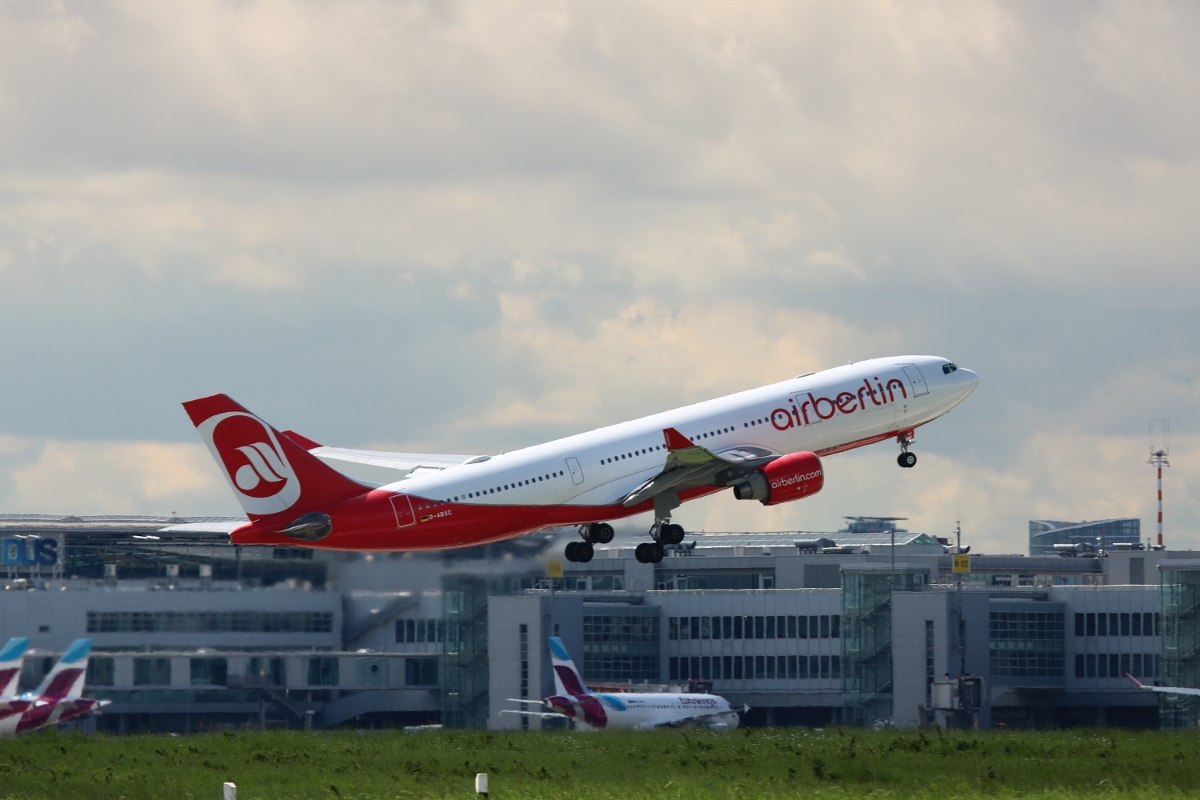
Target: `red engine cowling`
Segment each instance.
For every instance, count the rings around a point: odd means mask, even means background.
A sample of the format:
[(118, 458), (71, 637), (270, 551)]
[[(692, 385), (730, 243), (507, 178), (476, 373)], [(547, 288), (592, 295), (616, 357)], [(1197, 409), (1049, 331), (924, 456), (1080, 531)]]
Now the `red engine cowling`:
[(811, 452), (799, 452), (784, 456), (771, 462), (752, 473), (734, 486), (735, 498), (743, 500), (757, 499), (767, 506), (794, 501), (816, 494), (823, 486), (823, 468), (817, 455)]

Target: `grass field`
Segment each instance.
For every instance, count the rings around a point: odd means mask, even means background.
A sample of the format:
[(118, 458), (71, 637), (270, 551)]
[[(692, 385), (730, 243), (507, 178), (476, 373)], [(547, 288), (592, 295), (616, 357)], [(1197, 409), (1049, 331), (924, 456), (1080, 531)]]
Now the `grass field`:
[(389, 732), (289, 732), (111, 737), (47, 734), (0, 741), (0, 798), (220, 798), (222, 781), (237, 782), (239, 800), (314, 798), (471, 798), (475, 773), (489, 772), (491, 798), (749, 798), (802, 797), (944, 798), (959, 797), (1118, 798), (1200, 797), (1200, 734), (1077, 729), (1053, 732), (940, 733), (794, 729), (743, 729), (723, 733), (688, 731), (579, 733)]

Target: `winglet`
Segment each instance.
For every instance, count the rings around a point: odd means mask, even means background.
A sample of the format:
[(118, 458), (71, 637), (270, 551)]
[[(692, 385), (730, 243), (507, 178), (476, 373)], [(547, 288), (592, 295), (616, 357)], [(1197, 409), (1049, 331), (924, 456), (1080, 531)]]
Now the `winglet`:
[(1146, 686), (1140, 682), (1130, 674), (1126, 672), (1126, 676), (1139, 688), (1151, 688)]
[(303, 435), (291, 430), (284, 430), (283, 435), (290, 439), (304, 449), (310, 451), (314, 449), (322, 447), (322, 445)]
[(688, 448), (696, 446), (689, 439), (680, 433), (674, 428), (665, 428), (663, 432), (665, 443), (668, 451), (674, 451)]

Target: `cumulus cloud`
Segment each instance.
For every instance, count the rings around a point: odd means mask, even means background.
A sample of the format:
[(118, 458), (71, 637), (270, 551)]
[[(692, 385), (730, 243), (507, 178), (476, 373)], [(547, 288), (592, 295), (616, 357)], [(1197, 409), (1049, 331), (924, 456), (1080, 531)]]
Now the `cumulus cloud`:
[[(338, 444), (394, 443), (433, 451), (493, 452), (867, 356), (909, 352), (943, 353), (981, 372), (983, 385), (965, 406), (921, 435), (921, 470), (875, 472), (894, 452), (884, 448), (831, 460), (831, 487), (804, 510), (760, 510), (748, 524), (831, 526), (842, 513), (909, 513), (914, 527), (944, 528), (967, 506), (1003, 550), (1021, 549), (1024, 519), (1055, 513), (1092, 517), (1145, 506), (1142, 487), (1120, 466), (1150, 417), (1171, 416), (1183, 443), (1196, 429), (1196, 337), (1200, 132), (1200, 12), (1184, 3), (1113, 1), (1097, 4), (822, 2), (743, 4), (724, 2), (375, 2), (324, 5), (289, 0), (66, 3), (25, 0), (0, 5), (0, 337), (0, 367), (22, 387), (6, 396), (0, 435), (26, 444), (0, 461), (9, 509), (48, 498), (33, 489), (68, 467), (106, 508), (157, 502), (136, 472), (103, 469), (119, 448), (195, 441), (176, 403), (215, 390), (231, 391), (268, 417)], [(44, 442), (106, 441), (109, 455), (27, 462)], [(742, 504), (704, 503), (702, 519), (736, 529)], [(1200, 526), (1200, 515), (1184, 504), (1179, 523)], [(1107, 491), (1089, 494), (1075, 473)]]
[(101, 442), (47, 441), (40, 445), (31, 461), (13, 469), (10, 476), (11, 488), (3, 502), (6, 507), (30, 513), (89, 514), (145, 514), (162, 515), (195, 513), (192, 508), (206, 506), (233, 515), (239, 514), (235, 501), (221, 497), (228, 492), (206, 449), (200, 444), (168, 444), (156, 442)]

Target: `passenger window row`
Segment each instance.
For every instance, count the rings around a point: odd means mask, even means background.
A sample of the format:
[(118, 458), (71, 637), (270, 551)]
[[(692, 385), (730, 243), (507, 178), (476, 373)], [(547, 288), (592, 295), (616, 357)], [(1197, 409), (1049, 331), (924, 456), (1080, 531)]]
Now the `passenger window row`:
[[(601, 459), (600, 464), (609, 464), (666, 449), (665, 445), (657, 445), (652, 447), (637, 449), (629, 452), (607, 457)], [(736, 429), (734, 425), (696, 434), (684, 434), (690, 441), (695, 442), (732, 432)], [(744, 427), (749, 427), (749, 423), (744, 423)]]
[(1160, 634), (1160, 622), (1158, 613), (1146, 612), (1123, 613), (1075, 613), (1074, 618), (1075, 636), (1151, 636)]
[(665, 445), (659, 445), (651, 447), (639, 449), (626, 453), (602, 459), (600, 463), (605, 464), (613, 463), (620, 460), (632, 459), (636, 456), (648, 454), (652, 452), (665, 449)]
[(840, 656), (759, 656), (670, 657), (669, 664), (669, 680), (816, 680), (841, 678)]
[(668, 639), (673, 640), (768, 639), (817, 639), (840, 638), (840, 615), (779, 615), (775, 616), (689, 616), (668, 617)]
[(1156, 655), (1151, 653), (1141, 654), (1076, 654), (1075, 659), (1075, 678), (1123, 678), (1127, 676), (1153, 678), (1157, 677), (1156, 664)]
[(527, 486), (540, 482), (562, 477), (565, 473), (563, 470), (550, 473), (484, 490), (467, 493), (461, 496), (455, 496), (449, 501), (438, 501), (423, 507), (432, 508), (446, 502), (457, 502), (461, 499), (466, 500), (499, 493), (520, 487)]

